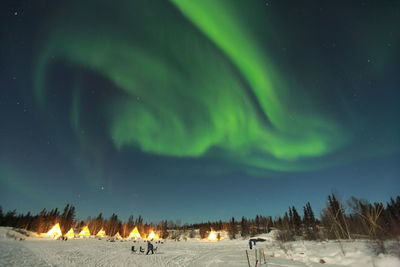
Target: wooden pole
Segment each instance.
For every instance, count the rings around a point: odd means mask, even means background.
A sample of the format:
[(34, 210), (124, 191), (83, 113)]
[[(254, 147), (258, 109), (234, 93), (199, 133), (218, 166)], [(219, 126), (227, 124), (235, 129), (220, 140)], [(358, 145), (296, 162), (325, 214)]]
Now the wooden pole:
[(263, 260), (265, 265), (266, 264), (266, 260), (265, 253), (263, 248), (260, 248), (260, 261), (261, 265)]
[(256, 262), (255, 263), (255, 267), (257, 267), (258, 263), (257, 250), (257, 248), (255, 248), (255, 256)]
[(248, 252), (246, 249), (246, 253), (248, 264), (248, 266), (251, 267), (249, 258), (248, 253)]
[(263, 249), (263, 256), (265, 265), (266, 264), (266, 260), (265, 251)]

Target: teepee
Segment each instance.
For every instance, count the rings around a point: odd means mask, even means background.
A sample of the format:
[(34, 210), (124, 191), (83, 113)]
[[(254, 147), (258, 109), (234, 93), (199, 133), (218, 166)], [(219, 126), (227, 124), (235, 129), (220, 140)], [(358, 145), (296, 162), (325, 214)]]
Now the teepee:
[(43, 234), (40, 235), (46, 237), (52, 237), (50, 238), (56, 239), (62, 236), (62, 234), (59, 223), (55, 224), (47, 233)]
[(139, 232), (137, 227), (135, 227), (131, 232), (128, 237), (130, 239), (140, 239), (141, 237), (140, 233)]
[(106, 233), (104, 229), (102, 227), (101, 230), (95, 235), (98, 237), (105, 237), (106, 235)]
[(80, 232), (78, 235), (81, 237), (88, 236), (92, 235), (90, 233), (90, 231), (88, 227), (89, 226), (85, 226)]
[(75, 237), (75, 233), (72, 227), (64, 236), (65, 237), (70, 238), (74, 238)]
[(117, 232), (114, 237), (114, 238), (118, 239), (122, 239), (121, 234), (120, 236), (119, 232)]
[(155, 239), (159, 239), (158, 233), (157, 235), (153, 230), (152, 230), (148, 236), (147, 239), (150, 240)]

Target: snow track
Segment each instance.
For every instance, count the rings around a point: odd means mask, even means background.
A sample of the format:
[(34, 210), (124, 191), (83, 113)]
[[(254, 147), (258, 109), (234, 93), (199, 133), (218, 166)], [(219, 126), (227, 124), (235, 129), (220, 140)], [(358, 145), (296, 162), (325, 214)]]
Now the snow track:
[[(232, 241), (225, 241), (217, 243), (209, 243), (200, 241), (176, 242), (169, 242), (158, 246), (158, 252), (153, 255), (146, 255), (142, 253), (132, 253), (130, 248), (133, 244), (138, 248), (138, 243), (126, 242), (108, 242), (104, 240), (91, 239), (60, 241), (38, 239), (21, 241), (8, 240), (0, 242), (0, 266), (105, 266), (131, 266), (146, 267), (150, 266), (169, 267), (182, 267), (186, 266), (211, 267), (227, 266), (231, 267), (240, 266), (247, 266), (247, 261), (245, 257), (245, 242)], [(301, 263), (290, 261), (286, 259), (270, 259), (270, 266), (284, 267), (307, 266)], [(144, 242), (140, 246), (145, 247)]]
[(0, 259), (0, 266), (51, 266), (44, 259), (40, 258), (31, 251), (23, 246), (18, 246), (14, 245), (19, 241), (2, 241), (0, 244), (0, 250), (1, 254)]

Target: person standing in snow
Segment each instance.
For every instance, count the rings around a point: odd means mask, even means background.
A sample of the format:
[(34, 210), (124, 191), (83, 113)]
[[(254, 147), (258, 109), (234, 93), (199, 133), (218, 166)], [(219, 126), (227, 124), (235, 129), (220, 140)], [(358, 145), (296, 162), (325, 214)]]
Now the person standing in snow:
[(252, 248), (252, 240), (250, 238), (249, 243), (249, 247), (251, 251)]
[(146, 255), (148, 255), (151, 250), (152, 255), (153, 253), (154, 255), (153, 246), (149, 240), (147, 246), (147, 251)]

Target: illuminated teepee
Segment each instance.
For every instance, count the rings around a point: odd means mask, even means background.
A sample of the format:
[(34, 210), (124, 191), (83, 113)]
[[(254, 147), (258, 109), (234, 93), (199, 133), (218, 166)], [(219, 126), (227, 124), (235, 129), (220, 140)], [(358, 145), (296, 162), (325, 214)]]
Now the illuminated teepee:
[(209, 236), (208, 234), (207, 240), (212, 241), (216, 241), (218, 240), (217, 237), (216, 233), (214, 231), (210, 231)]
[(78, 236), (82, 237), (89, 236), (91, 235), (89, 230), (88, 226), (85, 226), (78, 235)]
[(106, 235), (106, 233), (104, 229), (103, 228), (95, 235), (98, 237), (105, 237)]
[(62, 236), (62, 234), (59, 223), (56, 223), (47, 233), (43, 234), (40, 235), (46, 237), (52, 237), (50, 238), (56, 239)]
[(208, 241), (218, 241), (223, 239), (223, 237), (221, 237), (220, 233), (215, 232), (212, 230), (211, 230), (207, 238)]
[(75, 233), (72, 227), (64, 236), (65, 237), (70, 238), (74, 238), (75, 237)]
[(159, 238), (158, 234), (155, 234), (153, 230), (152, 230), (148, 236), (147, 239), (150, 240), (155, 239), (159, 239)]
[(121, 234), (120, 236), (119, 232), (117, 232), (114, 237), (114, 238), (118, 239), (122, 239)]
[(141, 237), (140, 233), (139, 232), (137, 227), (135, 227), (131, 232), (128, 237), (130, 239), (140, 239)]

